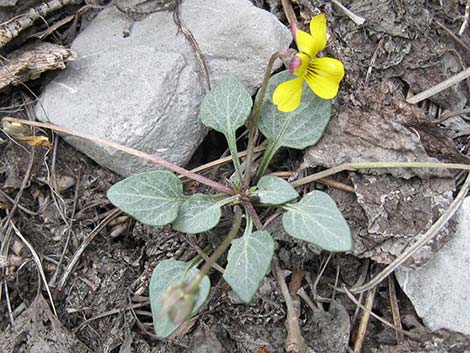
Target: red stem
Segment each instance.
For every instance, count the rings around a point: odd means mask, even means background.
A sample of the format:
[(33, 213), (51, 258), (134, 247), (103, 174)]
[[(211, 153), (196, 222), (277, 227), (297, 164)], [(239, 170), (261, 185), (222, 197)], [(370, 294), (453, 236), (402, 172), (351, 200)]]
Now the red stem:
[(145, 159), (188, 178), (192, 179), (200, 183), (208, 186), (223, 193), (230, 195), (237, 195), (237, 193), (231, 188), (200, 175), (189, 171), (183, 168), (173, 164), (155, 155), (153, 155), (125, 146), (109, 141), (105, 139), (86, 134), (69, 129), (56, 126), (51, 124), (12, 118), (8, 117), (1, 120), (32, 126), (40, 127), (75, 136), (103, 145), (114, 148), (123, 152)]

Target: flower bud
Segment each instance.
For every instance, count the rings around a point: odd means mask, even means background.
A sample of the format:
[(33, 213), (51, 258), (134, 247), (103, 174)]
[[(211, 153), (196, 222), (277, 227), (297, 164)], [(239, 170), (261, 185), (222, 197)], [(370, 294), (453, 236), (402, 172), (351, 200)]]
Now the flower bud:
[(289, 71), (290, 73), (294, 73), (302, 64), (302, 60), (297, 56), (293, 56), (289, 64)]
[(174, 284), (168, 287), (165, 291), (162, 297), (163, 305), (159, 315), (161, 317), (167, 314), (171, 322), (176, 325), (181, 323), (191, 316), (193, 310), (196, 304), (199, 292), (199, 287), (198, 287), (190, 292), (186, 292), (188, 285), (181, 281), (180, 283)]

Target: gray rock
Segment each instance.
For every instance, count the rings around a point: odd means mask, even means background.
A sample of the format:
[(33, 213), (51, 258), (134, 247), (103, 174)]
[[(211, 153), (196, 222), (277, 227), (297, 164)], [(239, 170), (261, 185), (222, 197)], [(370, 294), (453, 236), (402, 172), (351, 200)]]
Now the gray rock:
[(424, 266), (416, 270), (405, 271), (401, 270), (396, 271), (398, 282), (412, 302), (418, 314), (430, 329), (435, 330), (443, 328), (470, 335), (470, 278), (470, 273), (469, 269), (470, 259), (470, 198), (466, 198), (457, 216), (458, 228), (453, 238)]
[[(207, 132), (197, 118), (199, 106), (206, 91), (206, 85), (194, 52), (182, 33), (178, 31), (170, 12), (156, 12), (133, 24), (130, 36), (123, 39), (122, 31), (128, 27), (128, 19), (114, 8), (109, 8), (102, 11), (97, 17), (73, 42), (72, 48), (80, 57), (46, 87), (36, 108), (38, 119), (102, 138), (157, 155), (178, 165), (186, 164)], [(252, 93), (260, 86), (268, 59), (277, 50), (287, 48), (291, 40), (290, 32), (271, 14), (255, 7), (247, 0), (185, 0), (180, 7), (180, 15), (183, 25), (191, 31), (208, 63), (210, 79), (212, 86), (228, 74), (238, 76), (247, 86)], [(65, 140), (92, 158), (100, 164), (123, 175), (128, 175), (156, 167), (134, 157), (82, 139), (66, 136)]]

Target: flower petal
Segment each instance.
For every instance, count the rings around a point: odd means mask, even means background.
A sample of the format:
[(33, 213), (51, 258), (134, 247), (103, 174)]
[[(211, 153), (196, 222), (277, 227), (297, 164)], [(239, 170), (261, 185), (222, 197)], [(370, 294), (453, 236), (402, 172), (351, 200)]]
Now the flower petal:
[(327, 24), (327, 20), (325, 15), (321, 13), (312, 18), (312, 19), (310, 23), (310, 32), (312, 36), (315, 40), (322, 41), (324, 41), (325, 44), (323, 46), (320, 50), (322, 50), (326, 45)]
[(300, 105), (302, 93), (302, 86), (304, 78), (302, 76), (297, 78), (281, 83), (274, 91), (272, 100), (279, 110), (283, 112), (289, 112), (294, 110)]
[(312, 58), (317, 55), (320, 51), (324, 49), (326, 45), (326, 31), (327, 33), (326, 19), (325, 15), (319, 14), (312, 19), (310, 23), (310, 29), (311, 35), (301, 30), (296, 30), (295, 40), (300, 51), (307, 54)]
[(327, 42), (323, 43), (317, 40), (308, 33), (303, 31), (299, 29), (296, 34), (296, 38), (295, 38), (297, 46), (300, 52), (302, 52), (310, 56), (310, 57), (314, 57), (317, 53), (325, 47), (326, 43)]
[(326, 99), (333, 99), (337, 94), (340, 82), (344, 76), (344, 67), (341, 61), (331, 58), (324, 57), (326, 58), (315, 58), (308, 67), (305, 76), (307, 83), (314, 93), (321, 98)]

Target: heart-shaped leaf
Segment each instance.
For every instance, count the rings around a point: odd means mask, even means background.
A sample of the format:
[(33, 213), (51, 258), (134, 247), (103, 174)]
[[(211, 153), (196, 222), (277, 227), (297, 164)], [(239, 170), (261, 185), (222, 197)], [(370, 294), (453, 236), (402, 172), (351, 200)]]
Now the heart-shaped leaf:
[(185, 233), (194, 234), (206, 231), (216, 226), (220, 220), (221, 214), (221, 204), (213, 200), (210, 196), (201, 194), (195, 194), (184, 201), (180, 208), (176, 220), (172, 223), (172, 227), (176, 230)]
[(284, 228), (289, 235), (296, 238), (310, 242), (326, 250), (335, 252), (352, 250), (352, 240), (349, 227), (341, 212), (338, 209), (333, 199), (326, 193), (319, 191), (314, 191), (307, 194), (296, 204), (288, 204), (283, 207), (287, 210), (282, 219)]
[(201, 105), (199, 116), (203, 124), (211, 128), (224, 134), (227, 140), (230, 151), (239, 179), (241, 179), (242, 174), (241, 167), (236, 144), (236, 130), (244, 124), (251, 112), (252, 102), (251, 96), (241, 81), (236, 77), (231, 76), (223, 79), (215, 88), (206, 95)]
[(233, 240), (232, 245), (228, 254), (227, 265), (223, 277), (241, 299), (245, 302), (250, 302), (268, 270), (274, 253), (274, 242), (270, 234), (265, 231), (257, 231), (250, 234), (244, 234), (241, 238)]
[(259, 181), (257, 185), (258, 189), (255, 193), (259, 198), (261, 203), (265, 204), (276, 205), (282, 204), (292, 200), (298, 197), (299, 195), (295, 189), (286, 181), (281, 178), (273, 176), (263, 176)]
[[(171, 333), (175, 331), (177, 327), (170, 320), (167, 314), (159, 319), (161, 309), (163, 305), (162, 300), (162, 296), (169, 286), (185, 279), (184, 276), (189, 280), (193, 278), (199, 271), (196, 267), (187, 272), (189, 264), (185, 262), (170, 259), (161, 261), (154, 270), (151, 278), (149, 292), (151, 309), (152, 313), (155, 331), (156, 335), (161, 338), (168, 337)], [(196, 313), (204, 302), (208, 295), (210, 290), (210, 279), (205, 275), (200, 283), (198, 295), (192, 314)]]
[(230, 76), (220, 81), (216, 87), (206, 95), (201, 105), (199, 116), (204, 125), (222, 133), (227, 136), (234, 135), (236, 130), (244, 124), (250, 113), (252, 105), (252, 100), (249, 93), (241, 81), (236, 77)]
[(289, 71), (284, 71), (271, 77), (267, 86), (267, 90), (260, 117), (259, 128), (262, 133), (276, 150), (283, 146), (298, 149), (303, 149), (316, 143), (322, 135), (329, 121), (331, 113), (331, 102), (320, 98), (314, 94), (304, 81), (301, 104), (296, 110), (287, 113), (279, 111), (276, 106), (272, 103), (272, 96), (275, 89), (282, 82), (295, 78)]
[(177, 216), (179, 207), (183, 201), (183, 188), (180, 179), (172, 173), (168, 171), (152, 171), (131, 176), (115, 184), (108, 190), (107, 195), (110, 200), (113, 204), (139, 221), (148, 225), (159, 226), (165, 225), (172, 222)]

